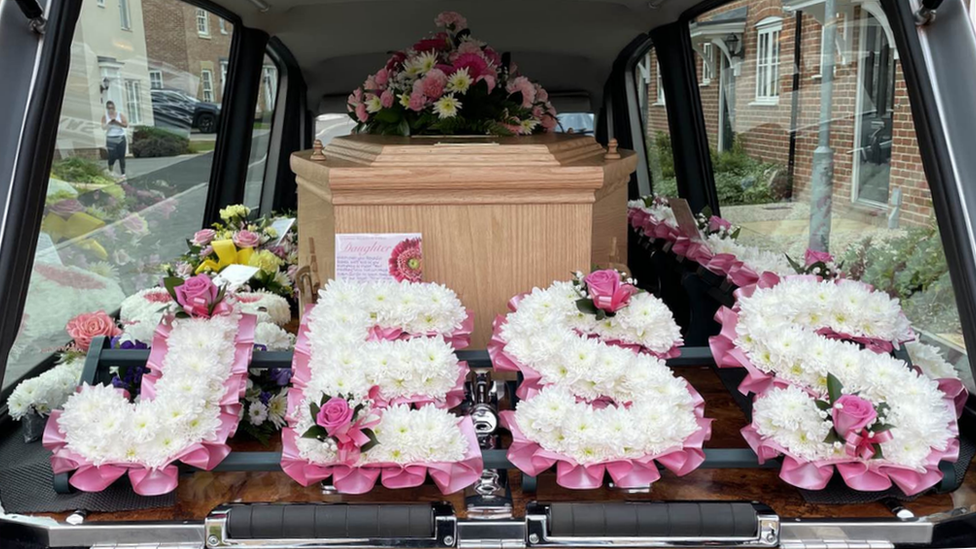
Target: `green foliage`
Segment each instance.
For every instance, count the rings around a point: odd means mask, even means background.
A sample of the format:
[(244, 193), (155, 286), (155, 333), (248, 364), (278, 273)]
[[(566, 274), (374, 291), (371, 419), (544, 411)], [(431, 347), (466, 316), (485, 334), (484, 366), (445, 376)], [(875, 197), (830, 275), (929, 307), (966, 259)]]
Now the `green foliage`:
[(70, 157), (54, 161), (52, 164), (51, 173), (55, 178), (72, 183), (82, 183), (89, 184), (108, 185), (115, 182), (104, 174), (104, 164), (89, 159), (78, 157)]
[(137, 126), (133, 134), (131, 148), (134, 156), (138, 158), (168, 157), (190, 153), (190, 142), (188, 138), (164, 129), (146, 126)]
[[(777, 164), (764, 162), (749, 156), (739, 140), (735, 140), (731, 149), (723, 152), (710, 151), (719, 203), (723, 205), (758, 204), (770, 203), (789, 197), (791, 193), (786, 178), (786, 170)], [(674, 167), (673, 147), (669, 135), (663, 132), (657, 132), (653, 144), (649, 146), (649, 157), (655, 194), (663, 196), (678, 196)]]
[(850, 277), (868, 283), (900, 300), (906, 314), (913, 323), (930, 331), (952, 333), (957, 333), (961, 331), (952, 285), (939, 232), (934, 226), (908, 229), (903, 236), (884, 240), (868, 237), (848, 247), (841, 259)]

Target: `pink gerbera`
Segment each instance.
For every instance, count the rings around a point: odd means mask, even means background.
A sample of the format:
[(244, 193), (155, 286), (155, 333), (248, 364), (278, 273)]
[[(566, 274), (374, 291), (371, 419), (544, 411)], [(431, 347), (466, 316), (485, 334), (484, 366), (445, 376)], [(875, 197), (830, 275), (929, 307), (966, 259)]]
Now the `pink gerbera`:
[(389, 260), (390, 270), (390, 274), (398, 281), (404, 281), (417, 282), (421, 281), (422, 275), (422, 266), (423, 260), (421, 246), (421, 241), (418, 237), (414, 239), (406, 239), (397, 244), (392, 253)]

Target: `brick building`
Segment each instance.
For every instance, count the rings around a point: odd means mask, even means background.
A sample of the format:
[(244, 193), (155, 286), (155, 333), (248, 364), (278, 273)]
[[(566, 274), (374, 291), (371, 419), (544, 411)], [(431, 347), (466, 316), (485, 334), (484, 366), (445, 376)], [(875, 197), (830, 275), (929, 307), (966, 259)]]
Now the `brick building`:
[[(205, 10), (181, 1), (169, 0), (143, 0), (143, 11), (152, 88), (178, 89), (203, 101), (221, 104), (227, 78), (228, 62), (233, 34), (232, 24)], [(277, 70), (270, 59), (266, 57), (261, 92), (259, 96), (257, 111), (262, 112), (273, 108), (277, 86)]]
[[(750, 156), (780, 166), (770, 175), (788, 181), (791, 172), (793, 199), (808, 200), (813, 171), (813, 155), (818, 143), (821, 93), (824, 9), (823, 0), (738, 0), (708, 12), (690, 25), (696, 58), (699, 87), (710, 145), (718, 151), (730, 150), (734, 144)], [(833, 202), (836, 209), (882, 216), (891, 210), (898, 194), (902, 195), (898, 220), (905, 225), (923, 225), (931, 222), (931, 199), (919, 156), (906, 88), (891, 30), (876, 0), (837, 0), (834, 83), (832, 101), (830, 145), (834, 152)], [(646, 62), (648, 91), (648, 133), (668, 132), (663, 96), (659, 94), (658, 67), (652, 51)], [(795, 127), (795, 146), (791, 155), (791, 131)], [(800, 74), (794, 90), (794, 68)]]

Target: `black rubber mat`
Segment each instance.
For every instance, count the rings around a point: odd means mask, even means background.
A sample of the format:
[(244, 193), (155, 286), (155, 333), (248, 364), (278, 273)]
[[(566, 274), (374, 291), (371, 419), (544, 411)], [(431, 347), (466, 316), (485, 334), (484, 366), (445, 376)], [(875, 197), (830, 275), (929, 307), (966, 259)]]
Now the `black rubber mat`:
[(7, 513), (59, 512), (81, 510), (92, 512), (113, 512), (172, 506), (175, 502), (175, 493), (151, 497), (139, 496), (133, 492), (126, 475), (104, 491), (95, 493), (77, 492), (70, 494), (57, 494), (53, 488), (53, 473), (50, 466), (50, 452), (44, 448), (40, 442), (25, 444), (18, 428), (6, 434), (0, 441), (0, 502)]

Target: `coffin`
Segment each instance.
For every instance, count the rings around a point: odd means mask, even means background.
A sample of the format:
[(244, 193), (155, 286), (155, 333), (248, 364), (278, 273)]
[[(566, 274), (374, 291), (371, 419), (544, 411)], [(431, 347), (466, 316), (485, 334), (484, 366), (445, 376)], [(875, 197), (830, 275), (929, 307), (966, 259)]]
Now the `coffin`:
[(334, 274), (334, 234), (339, 233), (423, 233), (424, 280), (447, 284), (474, 313), (476, 323), (472, 344), (476, 348), (486, 345), (494, 316), (506, 312), (506, 303), (512, 296), (536, 286), (545, 286), (577, 270), (588, 271), (593, 264), (626, 264), (627, 221), (626, 208), (628, 181), (638, 162), (633, 151), (617, 151), (614, 143), (609, 152), (591, 137), (563, 133), (521, 137), (403, 137), (360, 135), (336, 138), (313, 160), (313, 151), (295, 152), (290, 160), (298, 185), (299, 252), (301, 265), (315, 264), (323, 282)]

